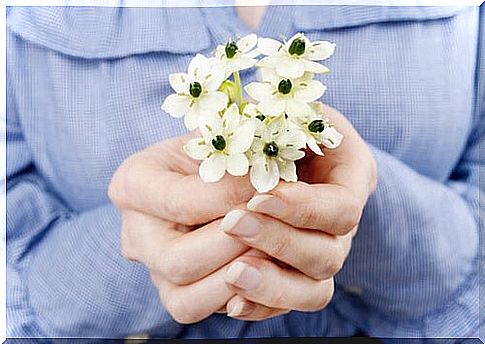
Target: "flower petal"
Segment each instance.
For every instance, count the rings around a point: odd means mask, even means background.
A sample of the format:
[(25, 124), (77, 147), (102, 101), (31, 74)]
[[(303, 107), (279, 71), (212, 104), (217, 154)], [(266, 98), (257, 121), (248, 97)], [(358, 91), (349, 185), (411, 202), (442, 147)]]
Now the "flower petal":
[(220, 180), (224, 176), (226, 167), (226, 159), (224, 155), (220, 153), (214, 153), (208, 158), (204, 160), (201, 164), (199, 168), (199, 174), (201, 178), (204, 182), (215, 182)]
[(279, 173), (282, 179), (283, 179), (288, 182), (296, 182), (297, 180), (296, 166), (294, 162), (289, 160), (279, 160), (278, 163)]
[(235, 176), (242, 176), (247, 174), (249, 167), (249, 162), (245, 154), (239, 153), (241, 154), (236, 154), (230, 155), (226, 157), (226, 164), (227, 172), (232, 175)]
[(316, 100), (322, 96), (326, 90), (326, 86), (321, 83), (320, 81), (316, 80), (308, 80), (306, 81), (302, 81), (298, 83), (297, 87), (295, 87), (295, 91), (294, 96), (297, 99), (306, 103), (312, 102)]
[(249, 58), (245, 56), (240, 56), (235, 59), (232, 64), (231, 72), (239, 71), (247, 69), (253, 67), (258, 61), (259, 60), (253, 58)]
[(261, 53), (261, 54), (269, 56), (275, 55), (282, 49), (283, 45), (282, 43), (270, 38), (259, 38), (258, 41), (258, 49)]
[(214, 112), (220, 111), (226, 107), (229, 101), (228, 97), (225, 93), (218, 91), (212, 92), (199, 96), (198, 102), (201, 108), (207, 110)]
[(281, 63), (277, 64), (275, 69), (277, 74), (284, 78), (291, 78), (289, 79), (299, 78), (303, 75), (305, 71), (305, 67), (302, 61), (302, 59), (290, 57), (284, 58), (286, 59), (281, 59)]
[(226, 66), (222, 63), (218, 63), (214, 65), (213, 65), (208, 74), (204, 76), (204, 79), (202, 80), (203, 86), (206, 90), (212, 91), (216, 91), (220, 86), (224, 80), (226, 76)]
[(304, 157), (306, 152), (294, 149), (281, 149), (279, 156), (285, 160), (288, 160), (293, 161), (298, 160)]
[(258, 38), (256, 34), (249, 34), (244, 37), (243, 37), (236, 42), (238, 48), (241, 52), (245, 53), (249, 51), (255, 47), (258, 42)]
[(252, 184), (260, 194), (261, 193), (267, 192), (275, 188), (279, 181), (279, 171), (277, 163), (272, 159), (266, 159), (264, 156), (255, 161), (250, 171), (250, 180)]
[(312, 112), (312, 108), (306, 103), (296, 99), (289, 98), (286, 103), (286, 112), (289, 117), (297, 118), (298, 117), (304, 117), (309, 116)]
[(184, 151), (193, 159), (198, 160), (202, 160), (206, 159), (213, 150), (207, 145), (204, 139), (205, 138), (200, 137), (192, 139), (186, 143), (183, 147)]
[(316, 154), (321, 156), (325, 156), (324, 155), (316, 140), (312, 137), (311, 137), (307, 139), (307, 144), (310, 149), (311, 150)]
[(233, 135), (230, 139), (228, 143), (227, 152), (230, 154), (244, 153), (250, 148), (253, 142), (255, 129), (254, 125), (252, 121), (248, 121), (245, 123), (235, 131)]
[(277, 74), (273, 68), (260, 68), (260, 72), (261, 80), (265, 82), (269, 82), (272, 85), (276, 87), (279, 83), (281, 79), (281, 77)]
[(330, 71), (331, 70), (327, 67), (319, 63), (312, 61), (303, 59), (301, 60), (304, 65), (305, 71), (313, 73), (323, 74), (325, 73), (329, 73)]
[(189, 82), (188, 75), (185, 73), (174, 73), (169, 75), (169, 83), (176, 93), (188, 94), (189, 90)]
[(191, 61), (189, 64), (188, 71), (188, 75), (196, 81), (200, 82), (204, 80), (208, 73), (209, 75), (210, 67), (210, 62), (208, 58), (201, 54), (197, 54)]
[(276, 116), (281, 114), (284, 112), (286, 105), (286, 100), (276, 96), (266, 98), (262, 99), (258, 106), (262, 113), (269, 116)]
[(198, 126), (199, 117), (199, 112), (193, 109), (192, 109), (185, 115), (184, 119), (184, 123), (187, 129), (191, 131), (196, 129)]
[(178, 118), (182, 117), (189, 112), (189, 105), (191, 101), (190, 96), (184, 96), (176, 94), (171, 94), (165, 99), (162, 105), (161, 109), (169, 114), (173, 117)]
[(256, 65), (257, 67), (266, 68), (274, 68), (281, 62), (282, 58), (281, 56), (269, 56), (260, 60)]
[(198, 125), (203, 137), (207, 143), (210, 143), (215, 136), (223, 134), (222, 125), (222, 121), (219, 115), (215, 114), (211, 112), (204, 112), (199, 116)]
[(270, 84), (267, 83), (253, 82), (245, 86), (244, 89), (250, 97), (258, 101), (260, 101), (263, 99), (270, 97), (273, 91), (273, 89)]
[(232, 133), (239, 127), (241, 118), (239, 112), (238, 104), (234, 103), (224, 112), (224, 114), (222, 118), (222, 128), (223, 132), (228, 134)]
[(326, 147), (332, 149), (336, 148), (340, 145), (343, 138), (343, 135), (337, 131), (334, 127), (328, 127), (323, 131), (321, 136), (322, 138), (322, 144)]
[(303, 148), (306, 146), (306, 136), (302, 130), (296, 129), (287, 129), (276, 138), (276, 142), (280, 147), (284, 147), (288, 149), (293, 149), (295, 150)]
[(324, 60), (332, 56), (335, 50), (336, 44), (326, 41), (316, 41), (311, 43), (309, 48), (305, 52), (304, 57), (314, 61)]

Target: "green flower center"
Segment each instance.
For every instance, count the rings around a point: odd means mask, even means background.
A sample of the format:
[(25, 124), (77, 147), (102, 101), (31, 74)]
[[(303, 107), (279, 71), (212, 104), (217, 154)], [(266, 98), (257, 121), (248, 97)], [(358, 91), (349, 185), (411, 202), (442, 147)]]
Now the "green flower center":
[(255, 117), (261, 121), (264, 121), (266, 117), (266, 116), (263, 115), (263, 114), (259, 114)]
[(324, 120), (314, 120), (308, 125), (308, 129), (310, 132), (319, 133), (323, 132), (324, 128), (325, 130), (325, 125), (323, 121)]
[(268, 156), (271, 157), (275, 157), (278, 155), (279, 149), (277, 145), (273, 140), (272, 142), (268, 143), (266, 143), (263, 149), (263, 153)]
[(294, 40), (293, 40), (288, 50), (289, 54), (292, 55), (296, 55), (301, 56), (305, 51), (305, 42), (302, 38), (298, 38)]
[(225, 51), (227, 58), (233, 58), (238, 50), (237, 44), (236, 43), (231, 41), (232, 42), (228, 42), (225, 48)]
[(284, 79), (280, 81), (278, 85), (278, 91), (281, 93), (286, 95), (286, 94), (290, 93), (290, 92), (292, 88), (292, 84), (290, 80), (288, 79)]
[(195, 98), (198, 98), (200, 95), (202, 91), (202, 87), (200, 83), (198, 82), (194, 82), (190, 84), (189, 91), (191, 96)]
[(213, 146), (216, 150), (220, 151), (224, 150), (226, 146), (226, 142), (223, 136), (219, 135), (217, 135), (211, 142)]

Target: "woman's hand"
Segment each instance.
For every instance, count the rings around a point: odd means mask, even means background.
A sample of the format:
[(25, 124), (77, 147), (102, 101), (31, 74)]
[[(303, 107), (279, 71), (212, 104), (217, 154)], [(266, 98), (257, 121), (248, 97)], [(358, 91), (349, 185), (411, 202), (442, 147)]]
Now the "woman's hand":
[(129, 259), (139, 261), (148, 267), (154, 283), (159, 290), (161, 302), (176, 321), (183, 323), (191, 323), (199, 321), (209, 316), (224, 306), (235, 293), (230, 290), (224, 280), (225, 271), (224, 266), (248, 250), (247, 246), (227, 236), (219, 228), (222, 217), (233, 207), (247, 201), (254, 195), (254, 191), (247, 178), (226, 177), (218, 183), (205, 184), (198, 177), (198, 163), (191, 159), (183, 152), (182, 147), (190, 136), (164, 141), (130, 157), (119, 167), (112, 179), (109, 189), (109, 197), (121, 212), (122, 220), (121, 244), (123, 255)]
[(273, 261), (256, 257), (241, 257), (231, 264), (226, 274), (226, 280), (237, 295), (228, 302), (227, 309), (231, 316), (246, 320), (260, 320), (277, 315), (286, 310), (312, 311), (322, 309), (330, 301), (333, 291), (333, 277), (341, 268), (351, 247), (352, 238), (356, 232), (364, 206), (376, 185), (376, 169), (375, 162), (367, 146), (349, 122), (336, 110), (326, 107), (326, 114), (344, 136), (341, 146), (334, 150), (326, 151), (323, 158), (309, 154), (298, 166), (299, 183), (281, 183), (268, 194), (254, 196), (245, 208), (240, 206), (226, 215), (221, 225), (223, 230), (232, 237), (272, 257)]

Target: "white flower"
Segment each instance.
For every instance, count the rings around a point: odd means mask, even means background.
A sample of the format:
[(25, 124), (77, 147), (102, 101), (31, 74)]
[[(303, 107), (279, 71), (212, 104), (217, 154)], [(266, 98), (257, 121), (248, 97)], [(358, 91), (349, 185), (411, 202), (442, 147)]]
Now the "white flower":
[(199, 168), (199, 175), (204, 182), (215, 182), (221, 179), (224, 175), (226, 170), (230, 174), (234, 176), (241, 176), (247, 174), (249, 166), (249, 161), (244, 153), (249, 150), (254, 138), (254, 122), (250, 121), (240, 122), (243, 118), (239, 115), (239, 111), (236, 104), (232, 104), (224, 113), (222, 117), (218, 115), (213, 115), (201, 116), (199, 120), (202, 137), (196, 138), (189, 141), (184, 147), (185, 152), (192, 158), (198, 160), (203, 160)]
[(225, 45), (218, 45), (215, 52), (215, 58), (225, 67), (225, 79), (235, 72), (253, 67), (259, 61), (254, 58), (261, 54), (255, 49), (257, 42), (257, 36), (254, 34), (250, 34), (236, 41), (230, 41)]
[(259, 102), (258, 106), (261, 112), (268, 115), (275, 116), (285, 113), (291, 118), (308, 116), (313, 112), (311, 107), (307, 103), (312, 102), (321, 97), (327, 88), (320, 81), (311, 79), (313, 74), (309, 73), (305, 73), (301, 78), (293, 79), (282, 78), (271, 69), (263, 68), (261, 71), (264, 82), (254, 82), (247, 85), (244, 89), (251, 97)]
[(284, 44), (275, 40), (268, 38), (258, 38), (258, 49), (262, 54), (267, 56), (258, 63), (258, 66), (274, 68), (277, 74), (285, 78), (300, 78), (305, 72), (320, 73), (325, 73), (330, 72), (328, 68), (314, 61), (320, 61), (329, 58), (334, 52), (336, 44), (326, 41), (319, 41), (311, 42), (305, 37), (303, 33), (298, 33)]
[(256, 119), (260, 121), (264, 121), (267, 118), (271, 116), (263, 113), (260, 109), (258, 105), (251, 103), (247, 103), (249, 104), (246, 104), (241, 115), (249, 119)]
[(297, 181), (296, 166), (294, 161), (305, 157), (305, 152), (298, 150), (305, 147), (306, 143), (306, 138), (302, 131), (288, 128), (284, 115), (271, 120), (268, 124), (256, 121), (256, 127), (255, 138), (251, 148), (250, 165), (251, 163), (250, 178), (251, 182), (258, 192), (262, 193), (270, 191), (278, 184), (280, 177), (286, 181), (291, 182)]
[(291, 124), (294, 126), (298, 126), (305, 134), (308, 146), (315, 154), (323, 156), (324, 154), (319, 146), (320, 144), (330, 149), (335, 149), (340, 145), (343, 138), (343, 135), (336, 130), (334, 126), (330, 124), (328, 119), (323, 119), (320, 117), (314, 116), (308, 119), (300, 118), (298, 120), (298, 124)]
[(217, 91), (224, 79), (224, 68), (219, 65), (214, 65), (208, 58), (198, 53), (189, 64), (188, 73), (178, 73), (170, 74), (169, 79), (170, 85), (177, 93), (168, 96), (162, 104), (162, 110), (177, 118), (184, 117), (186, 127), (190, 130), (194, 130), (198, 124), (198, 119), (200, 115), (208, 112), (214, 113), (222, 110), (227, 106), (228, 98), (224, 92)]

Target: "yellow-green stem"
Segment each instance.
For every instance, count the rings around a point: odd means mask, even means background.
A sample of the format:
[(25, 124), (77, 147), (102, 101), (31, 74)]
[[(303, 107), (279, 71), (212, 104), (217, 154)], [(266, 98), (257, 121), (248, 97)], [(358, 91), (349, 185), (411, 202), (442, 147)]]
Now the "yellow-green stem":
[(242, 112), (243, 106), (243, 99), (242, 86), (240, 76), (238, 71), (237, 71), (233, 73), (234, 80), (237, 90), (236, 96), (236, 100), (238, 104), (240, 111), (241, 112)]

